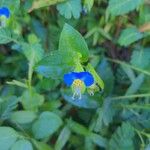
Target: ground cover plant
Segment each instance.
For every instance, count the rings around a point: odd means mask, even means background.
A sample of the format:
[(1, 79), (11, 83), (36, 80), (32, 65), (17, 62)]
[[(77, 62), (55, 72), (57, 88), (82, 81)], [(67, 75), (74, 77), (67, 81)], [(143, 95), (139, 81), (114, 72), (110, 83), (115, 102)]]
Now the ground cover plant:
[(150, 0), (0, 0), (0, 150), (150, 150), (150, 47)]

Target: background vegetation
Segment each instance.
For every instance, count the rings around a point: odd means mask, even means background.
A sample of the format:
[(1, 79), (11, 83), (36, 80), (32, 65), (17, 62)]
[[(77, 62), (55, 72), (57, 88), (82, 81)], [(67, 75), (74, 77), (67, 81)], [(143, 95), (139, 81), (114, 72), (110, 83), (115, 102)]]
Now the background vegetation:
[[(150, 146), (149, 142), (150, 136), (150, 67), (150, 4), (149, 0), (47, 0), (0, 0), (0, 7), (8, 7), (11, 13), (9, 18), (5, 27), (0, 27), (0, 150), (7, 150), (75, 150), (149, 150)], [(95, 78), (100, 90), (95, 92), (94, 96), (90, 96), (87, 91), (82, 96), (82, 100), (71, 100), (72, 93), (70, 88), (66, 87), (63, 81), (63, 74), (82, 67), (91, 72)], [(104, 82), (104, 90), (103, 84), (98, 76), (100, 76)]]

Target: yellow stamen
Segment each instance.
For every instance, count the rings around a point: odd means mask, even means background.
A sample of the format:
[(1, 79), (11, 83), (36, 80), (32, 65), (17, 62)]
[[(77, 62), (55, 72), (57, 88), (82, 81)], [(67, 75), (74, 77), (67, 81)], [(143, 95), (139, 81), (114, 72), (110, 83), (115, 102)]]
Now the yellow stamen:
[(84, 85), (84, 82), (82, 80), (78, 79), (76, 79), (75, 81), (74, 79), (73, 86), (73, 92), (74, 90), (73, 97), (71, 98), (75, 99), (78, 98), (76, 99), (81, 99), (81, 94), (83, 89), (82, 89)]
[(76, 79), (75, 81), (74, 79), (73, 85), (76, 87), (81, 87), (83, 85), (83, 81), (79, 80), (81, 79)]

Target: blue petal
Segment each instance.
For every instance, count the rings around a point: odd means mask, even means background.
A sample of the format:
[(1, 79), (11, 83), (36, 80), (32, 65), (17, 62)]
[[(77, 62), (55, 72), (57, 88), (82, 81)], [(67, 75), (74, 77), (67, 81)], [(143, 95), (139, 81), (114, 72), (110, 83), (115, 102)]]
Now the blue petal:
[(71, 86), (74, 80), (77, 79), (76, 76), (76, 72), (71, 72), (64, 75), (64, 82), (67, 84), (65, 85)]
[(65, 81), (66, 85), (71, 86), (73, 82), (75, 79), (79, 79), (83, 81), (86, 86), (90, 86), (94, 83), (94, 79), (91, 73), (87, 72), (71, 72), (69, 73), (64, 75), (64, 83)]
[(83, 81), (86, 86), (91, 86), (94, 82), (94, 78), (92, 74), (88, 72), (79, 72), (77, 75), (78, 78)]
[(8, 19), (10, 15), (10, 12), (8, 8), (6, 7), (1, 7), (0, 10), (0, 16), (3, 15), (5, 15)]

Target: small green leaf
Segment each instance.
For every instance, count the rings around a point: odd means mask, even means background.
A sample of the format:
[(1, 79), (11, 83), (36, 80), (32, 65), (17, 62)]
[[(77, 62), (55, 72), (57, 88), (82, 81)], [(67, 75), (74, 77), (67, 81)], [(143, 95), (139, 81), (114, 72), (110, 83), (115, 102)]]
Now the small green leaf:
[(113, 104), (113, 103), (109, 97), (107, 98), (105, 98), (103, 104), (102, 108), (99, 108), (97, 111), (97, 121), (96, 119), (95, 124), (94, 131), (97, 132), (101, 132), (99, 131), (103, 130), (104, 124), (105, 126), (109, 126), (109, 125), (113, 120), (113, 118), (115, 114), (115, 110), (112, 104)]
[(90, 135), (91, 133), (87, 128), (80, 124), (74, 121), (70, 120), (68, 120), (67, 123), (67, 125), (71, 130), (72, 131), (80, 135), (86, 136), (85, 137)]
[(135, 134), (134, 132), (134, 128), (128, 123), (123, 123), (120, 128), (119, 126), (112, 136), (109, 142), (108, 149), (111, 150), (134, 150), (134, 147), (133, 138)]
[(77, 31), (71, 26), (69, 24), (65, 24), (61, 33), (59, 43), (59, 50), (66, 51), (75, 51), (81, 54), (82, 56), (81, 60), (85, 62), (86, 61), (88, 60), (89, 54), (88, 48), (86, 43), (84, 39), (81, 34)]
[(0, 127), (0, 149), (3, 150), (10, 150), (10, 149), (15, 142), (17, 140), (18, 136), (17, 132), (12, 128), (8, 127)]
[(44, 51), (40, 43), (36, 42), (38, 43), (29, 43), (31, 44), (27, 43), (21, 43), (22, 49), (22, 51), (21, 52), (25, 55), (28, 60), (29, 61), (33, 60), (33, 62), (34, 64), (38, 62), (42, 59), (44, 55)]
[(58, 128), (62, 125), (62, 121), (60, 117), (57, 115), (51, 112), (43, 112), (40, 116), (38, 120), (34, 123), (32, 127), (32, 131), (33, 133), (35, 138), (37, 139), (41, 139), (49, 137), (51, 135), (58, 130)]
[(41, 106), (42, 105), (44, 101), (44, 97), (41, 95), (37, 93), (33, 90), (31, 91), (26, 90), (26, 92), (25, 90), (23, 94), (20, 98), (20, 101), (22, 104), (24, 108), (24, 109), (29, 110), (37, 110), (39, 106)]
[(33, 144), (34, 144), (37, 149), (38, 150), (53, 150), (49, 145), (43, 142), (36, 141), (35, 139), (32, 139)]
[(94, 3), (94, 0), (84, 0), (84, 6), (87, 11), (90, 12), (91, 9)]
[(74, 69), (75, 68), (75, 64), (76, 60), (79, 61), (78, 58), (79, 60), (79, 58), (76, 52), (70, 51), (63, 51), (57, 50), (52, 52), (47, 56), (40, 61), (35, 68), (35, 69), (37, 72), (45, 77), (49, 78), (50, 77), (54, 79), (61, 79), (64, 74)]
[(16, 111), (12, 113), (10, 119), (14, 122), (22, 124), (30, 123), (31, 122), (37, 117), (35, 112), (31, 111)]
[(69, 139), (71, 133), (68, 127), (64, 127), (61, 132), (56, 142), (55, 146), (55, 150), (62, 150), (65, 145)]
[(104, 81), (105, 85), (104, 93), (108, 96), (112, 91), (114, 86), (114, 76), (110, 65), (105, 58), (103, 59), (102, 60), (100, 64), (97, 69), (97, 73), (101, 76), (103, 81)]
[(12, 30), (10, 30), (7, 28), (0, 28), (0, 44), (6, 44), (13, 41), (14, 39), (14, 37), (12, 36), (14, 36), (11, 31)]
[(19, 140), (14, 144), (13, 145), (11, 148), (11, 150), (33, 150), (32, 144), (27, 140)]
[(95, 144), (99, 146), (99, 147), (103, 147), (106, 148), (107, 146), (107, 140), (101, 136), (97, 134), (93, 133), (90, 135), (90, 138), (93, 142)]
[(138, 75), (134, 80), (130, 86), (127, 90), (125, 94), (125, 95), (129, 95), (134, 94), (139, 90), (141, 86), (144, 81), (145, 78), (144, 73), (143, 75), (142, 73)]
[(76, 20), (77, 19), (80, 17), (80, 14), (82, 10), (81, 4), (81, 0), (67, 0), (67, 1), (57, 5), (57, 9), (61, 15), (62, 15), (66, 18), (69, 19), (73, 16)]
[(139, 19), (140, 24), (144, 24), (150, 22), (150, 12), (149, 5), (144, 5), (142, 9), (141, 8), (140, 13), (139, 16), (140, 14)]
[(135, 9), (140, 5), (142, 4), (143, 0), (109, 0), (108, 11), (109, 13), (110, 11), (110, 14), (114, 16), (123, 15)]
[(144, 36), (144, 34), (138, 31), (139, 30), (135, 27), (129, 27), (131, 28), (124, 29), (121, 34), (119, 38), (118, 43), (122, 46), (127, 46), (143, 38)]
[(2, 101), (0, 101), (0, 119), (3, 120), (4, 120), (9, 118), (13, 110), (17, 108), (17, 105), (18, 101), (17, 97), (13, 96), (10, 97), (2, 99)]
[(150, 49), (148, 48), (144, 48), (146, 49), (142, 48), (138, 50), (134, 50), (131, 57), (131, 61), (130, 61), (132, 65), (136, 66), (136, 67), (144, 69), (148, 67), (150, 64)]
[(12, 80), (11, 82), (7, 82), (7, 84), (14, 85), (16, 85), (20, 87), (27, 88), (29, 87), (24, 83), (16, 80)]

